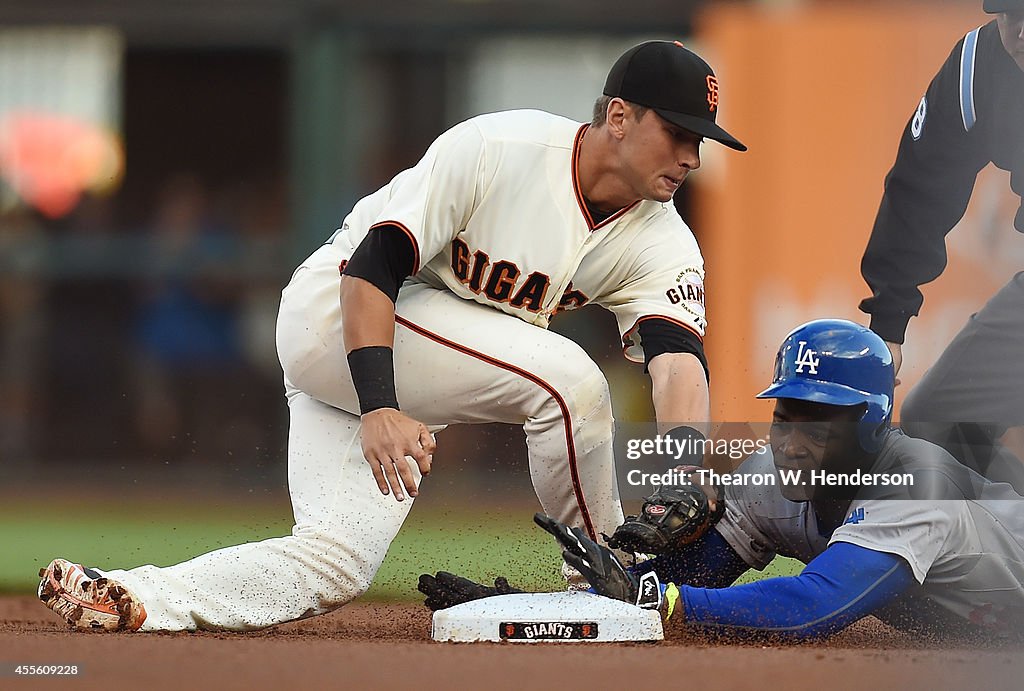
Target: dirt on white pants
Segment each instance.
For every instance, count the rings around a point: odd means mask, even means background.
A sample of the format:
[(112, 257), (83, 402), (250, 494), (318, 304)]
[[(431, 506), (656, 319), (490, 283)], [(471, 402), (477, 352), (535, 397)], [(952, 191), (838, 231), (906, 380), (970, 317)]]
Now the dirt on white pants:
[[(317, 253), (296, 271), (283, 293), (277, 337), (290, 412), (288, 477), (295, 522), (291, 535), (218, 550), (168, 568), (151, 566), (109, 571), (140, 599), (149, 614), (142, 630), (253, 629), (329, 611), (365, 593), (414, 502), (382, 495), (361, 452), (359, 411), (343, 346), (337, 264), (316, 260)], [(397, 395), (403, 410), (435, 431), (451, 424), (497, 422), (522, 424), (527, 436), (531, 478), (543, 510), (560, 521), (582, 527), (592, 535), (611, 533), (623, 518), (614, 472), (612, 411), (606, 378), (580, 347), (564, 337), (422, 283), (406, 283), (396, 304), (395, 362)], [(429, 501), (431, 486), (426, 486), (420, 501)]]

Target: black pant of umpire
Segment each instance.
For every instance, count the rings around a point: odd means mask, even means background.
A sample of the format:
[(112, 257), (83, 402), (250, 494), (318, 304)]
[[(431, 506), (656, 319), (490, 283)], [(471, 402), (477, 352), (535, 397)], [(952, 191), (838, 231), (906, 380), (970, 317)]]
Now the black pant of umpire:
[(1024, 494), (1024, 462), (998, 441), (1008, 428), (1024, 425), (1024, 271), (1017, 274), (972, 317), (908, 395), (901, 409), (901, 427), (911, 436), (927, 439), (943, 447), (964, 464), (992, 480), (1011, 483), (1019, 493)]

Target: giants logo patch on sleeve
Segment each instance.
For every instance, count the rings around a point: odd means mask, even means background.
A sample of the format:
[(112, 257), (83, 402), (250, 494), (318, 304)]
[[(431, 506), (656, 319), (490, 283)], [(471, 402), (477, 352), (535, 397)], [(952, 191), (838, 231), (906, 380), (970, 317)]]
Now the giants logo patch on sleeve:
[(698, 325), (703, 328), (706, 322), (705, 297), (702, 274), (695, 268), (689, 268), (682, 271), (676, 278), (676, 285), (665, 292), (666, 296), (671, 304), (679, 306), (692, 315)]

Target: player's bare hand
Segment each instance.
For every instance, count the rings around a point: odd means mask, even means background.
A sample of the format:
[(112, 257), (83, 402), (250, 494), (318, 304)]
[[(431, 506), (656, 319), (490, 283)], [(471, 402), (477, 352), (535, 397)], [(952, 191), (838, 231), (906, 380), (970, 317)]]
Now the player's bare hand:
[[(898, 375), (900, 369), (902, 364), (902, 353), (901, 344), (885, 341), (886, 345), (891, 353), (893, 361), (894, 375)], [(896, 376), (895, 383), (897, 386), (901, 383), (899, 378)]]
[(362, 448), (364, 456), (371, 468), (380, 491), (386, 496), (392, 491), (396, 500), (404, 501), (406, 495), (415, 497), (419, 494), (415, 477), (408, 457), (412, 458), (422, 475), (428, 475), (431, 469), (432, 457), (436, 447), (433, 437), (424, 424), (393, 408), (382, 408), (362, 415)]

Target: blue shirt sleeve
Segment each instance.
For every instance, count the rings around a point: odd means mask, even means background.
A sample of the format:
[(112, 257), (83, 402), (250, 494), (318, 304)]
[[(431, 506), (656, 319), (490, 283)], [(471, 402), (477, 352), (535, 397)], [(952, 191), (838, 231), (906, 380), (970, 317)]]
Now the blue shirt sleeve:
[(835, 542), (808, 564), (798, 576), (772, 578), (748, 584), (717, 589), (681, 585), (679, 589), (687, 624), (714, 628), (731, 633), (763, 633), (798, 639), (818, 638), (830, 635), (879, 608), (892, 602), (915, 582), (910, 566), (901, 557), (843, 542)]
[(656, 571), (662, 583), (672, 582), (678, 585), (688, 585), (709, 588), (721, 588), (731, 585), (736, 579), (750, 568), (717, 530), (712, 529), (700, 539), (668, 554), (662, 555), (641, 563), (631, 569), (638, 575), (652, 570)]

